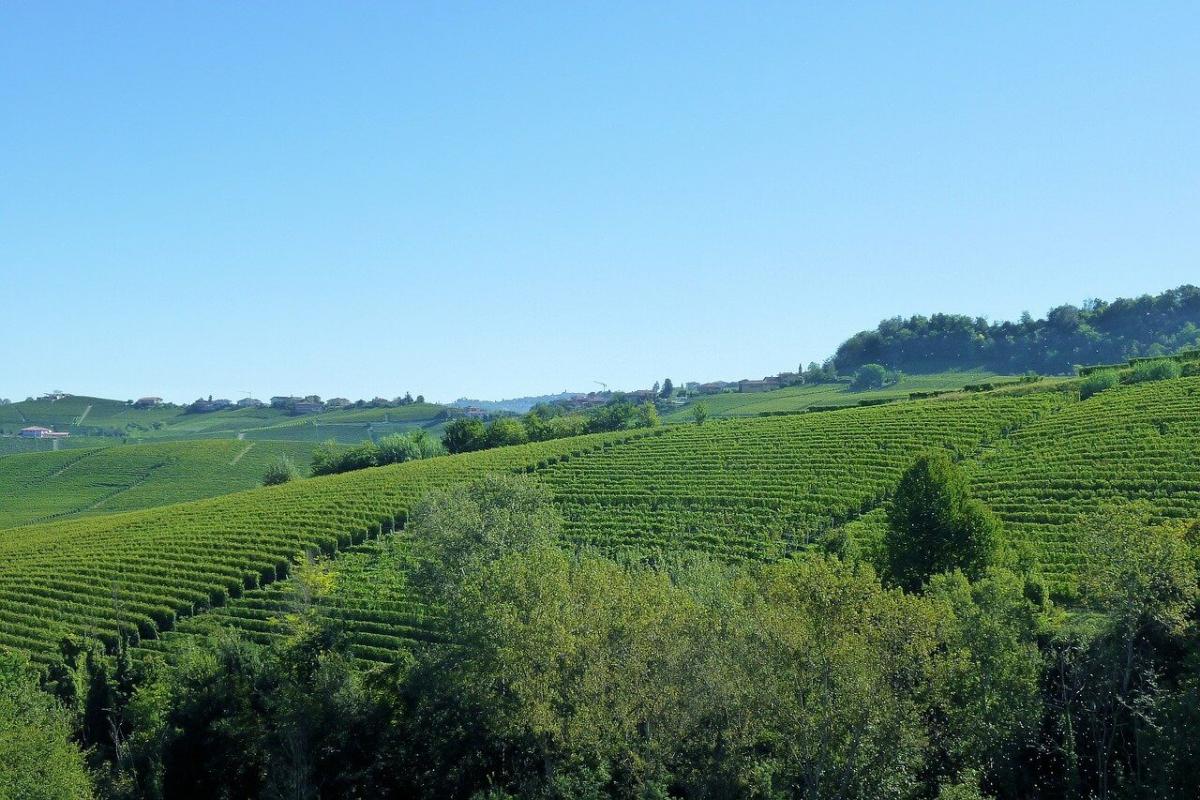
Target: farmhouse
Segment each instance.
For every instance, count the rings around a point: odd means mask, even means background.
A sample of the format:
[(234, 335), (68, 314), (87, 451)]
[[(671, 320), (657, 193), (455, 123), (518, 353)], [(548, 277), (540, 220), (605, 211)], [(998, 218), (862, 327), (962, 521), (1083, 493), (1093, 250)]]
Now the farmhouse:
[(775, 377), (762, 380), (743, 380), (738, 382), (738, 391), (744, 393), (765, 392), (780, 388), (780, 383)]
[(717, 381), (699, 384), (697, 388), (700, 393), (705, 394), (718, 394), (726, 390), (731, 384), (724, 381)]
[(626, 398), (632, 402), (642, 402), (651, 401), (656, 397), (656, 393), (652, 390), (648, 389), (640, 389), (627, 393)]
[(23, 438), (49, 439), (66, 438), (70, 436), (69, 432), (56, 432), (48, 428), (37, 426), (32, 426), (21, 429), (19, 436)]
[(263, 402), (254, 398), (247, 397), (238, 400), (236, 404), (237, 408), (260, 408), (264, 406)]
[(303, 414), (317, 413), (324, 410), (324, 404), (320, 402), (301, 401), (294, 404), (294, 413), (298, 415)]
[(161, 406), (163, 402), (163, 398), (150, 396), (140, 398), (133, 403), (134, 408), (152, 408)]

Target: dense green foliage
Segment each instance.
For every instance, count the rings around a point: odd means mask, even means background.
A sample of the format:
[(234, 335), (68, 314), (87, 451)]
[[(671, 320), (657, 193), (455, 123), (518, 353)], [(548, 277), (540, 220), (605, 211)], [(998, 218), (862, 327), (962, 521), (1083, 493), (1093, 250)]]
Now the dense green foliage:
[[(1154, 526), (1144, 515), (1111, 514), (1086, 526), (1094, 557), (1081, 571), (1081, 606), (1072, 615), (1028, 593), (1028, 577), (995, 567), (970, 580), (960, 571), (932, 575), (920, 595), (887, 588), (864, 563), (811, 552), (775, 563), (732, 566), (704, 559), (619, 563), (589, 550), (565, 550), (550, 492), (528, 479), (492, 477), (431, 493), (411, 514), (412, 560), (387, 563), (388, 579), (409, 583), (424, 606), (442, 608), (442, 639), (411, 645), (392, 666), (365, 673), (357, 669), (338, 626), (301, 605), (265, 648), (238, 637), (179, 639), (166, 660), (147, 658), (136, 686), (120, 653), (112, 666), (78, 654), (57, 672), (53, 690), (68, 697), (105, 794), (112, 797), (643, 798), (1054, 798), (1190, 798), (1200, 758), (1189, 730), (1196, 722), (1198, 536), (1195, 528)], [(317, 573), (306, 577), (316, 592), (332, 576)]]
[(655, 427), (661, 423), (654, 403), (633, 404), (619, 397), (603, 406), (584, 413), (567, 412), (561, 405), (539, 404), (521, 418), (501, 417), (486, 424), (476, 418), (459, 418), (447, 424), (441, 441), (449, 453), (461, 453), (580, 435), (586, 433), (597, 433)]
[(71, 740), (73, 725), (70, 717), (53, 698), (39, 690), (37, 674), (15, 655), (0, 650), (0, 798), (7, 800), (81, 800), (92, 796), (89, 777), (85, 769), (83, 754)]
[(446, 451), (439, 442), (421, 429), (404, 434), (398, 433), (384, 437), (377, 443), (365, 441), (351, 448), (341, 448), (333, 441), (328, 441), (312, 452), (312, 475), (330, 475), (378, 466), (384, 466), (443, 455)]
[(1163, 355), (1200, 344), (1200, 288), (1183, 286), (1157, 295), (1108, 302), (1090, 301), (1082, 308), (1066, 305), (1051, 309), (1044, 320), (1025, 316), (1018, 322), (989, 323), (986, 319), (949, 314), (883, 320), (875, 330), (858, 333), (838, 347), (834, 362), (839, 374), (849, 374), (865, 364), (878, 363), (892, 369), (922, 373), (979, 367), (1014, 375), (1030, 370), (1045, 374), (1069, 374), (1076, 364), (1113, 363), (1135, 357)]
[(262, 482), (263, 486), (272, 486), (287, 483), (300, 477), (299, 472), (289, 458), (282, 456), (278, 461), (268, 466), (263, 475)]
[(979, 578), (994, 561), (999, 547), (999, 522), (982, 504), (970, 497), (965, 478), (943, 451), (920, 456), (901, 476), (887, 509), (889, 528), (885, 546), (888, 577), (908, 591), (917, 591), (935, 574), (960, 570), (973, 580)]
[(856, 391), (864, 391), (883, 388), (889, 382), (890, 374), (886, 368), (878, 364), (865, 364), (856, 371), (851, 384), (851, 388)]
[(1085, 400), (1094, 395), (1120, 384), (1120, 374), (1116, 369), (1099, 371), (1089, 374), (1080, 381), (1079, 386), (1080, 397)]

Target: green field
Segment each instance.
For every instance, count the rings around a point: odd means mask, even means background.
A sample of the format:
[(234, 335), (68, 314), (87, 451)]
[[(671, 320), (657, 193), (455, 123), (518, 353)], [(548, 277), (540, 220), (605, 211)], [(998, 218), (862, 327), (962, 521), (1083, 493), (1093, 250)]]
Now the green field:
[(23, 525), (44, 520), (98, 513), (132, 510), (217, 496), (258, 486), (267, 467), (286, 455), (301, 471), (307, 470), (311, 457), (311, 444), (291, 442), (263, 442), (222, 439), (131, 445), (16, 455), (0, 458), (0, 528)]
[(699, 402), (704, 404), (711, 416), (752, 416), (803, 411), (813, 407), (832, 406), (854, 406), (863, 401), (904, 398), (915, 392), (954, 391), (972, 384), (1009, 380), (1013, 378), (982, 371), (964, 371), (925, 375), (905, 375), (897, 383), (879, 390), (853, 391), (848, 382), (797, 386), (760, 393), (727, 392), (719, 394), (698, 396), (690, 402), (664, 415), (666, 421), (686, 421), (692, 418), (692, 404)]

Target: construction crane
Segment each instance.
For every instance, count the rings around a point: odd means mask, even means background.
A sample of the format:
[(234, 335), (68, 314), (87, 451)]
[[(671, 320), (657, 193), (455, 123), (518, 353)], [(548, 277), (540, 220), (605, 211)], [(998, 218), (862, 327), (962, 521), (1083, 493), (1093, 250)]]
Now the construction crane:
[(593, 379), (593, 383), (602, 386), (602, 387), (604, 391), (608, 391), (608, 385), (602, 381), (594, 380)]

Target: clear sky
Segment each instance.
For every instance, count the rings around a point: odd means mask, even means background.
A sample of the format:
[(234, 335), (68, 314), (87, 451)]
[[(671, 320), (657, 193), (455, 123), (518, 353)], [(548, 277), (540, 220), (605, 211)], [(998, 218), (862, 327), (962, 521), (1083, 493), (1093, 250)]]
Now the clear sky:
[(1139, 295), (1200, 279), (1200, 3), (544, 3), (63, 2), (10, 0), (0, 3), (0, 321), (0, 395), (17, 399), (52, 389), (114, 397), (316, 393), (354, 397), (418, 392), (440, 400), (591, 389), (595, 380), (631, 390), (667, 376), (676, 381), (759, 377), (828, 356), (842, 339), (891, 315), (948, 311), (1005, 319), (1088, 298)]

